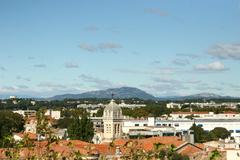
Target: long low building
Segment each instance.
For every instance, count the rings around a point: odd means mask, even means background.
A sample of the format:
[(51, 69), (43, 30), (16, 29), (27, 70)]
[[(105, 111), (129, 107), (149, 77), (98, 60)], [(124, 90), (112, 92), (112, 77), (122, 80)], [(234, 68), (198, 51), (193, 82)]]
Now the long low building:
[[(132, 133), (130, 134), (140, 133), (149, 134), (150, 132), (154, 135), (156, 133), (149, 128), (154, 128), (156, 129), (161, 128), (162, 132), (165, 132), (163, 129), (166, 128), (166, 132), (168, 132), (174, 133), (188, 131), (190, 128), (194, 123), (198, 126), (202, 127), (205, 131), (210, 131), (217, 127), (221, 127), (225, 128), (230, 132), (232, 137), (240, 137), (240, 119), (238, 118), (202, 118), (188, 119), (184, 118), (178, 119), (165, 119), (150, 117), (149, 117), (145, 119), (124, 119), (123, 122), (122, 131), (125, 135), (126, 134)], [(101, 117), (93, 117), (91, 118), (95, 125), (94, 125), (96, 130), (103, 130), (103, 126), (102, 119)], [(175, 130), (170, 131), (169, 128), (173, 128)]]
[(192, 119), (155, 119), (151, 116), (150, 118), (142, 120), (133, 120), (129, 119), (124, 121), (123, 130), (126, 133), (134, 129), (143, 129), (143, 128), (148, 126), (161, 127), (172, 127), (176, 129), (178, 131), (185, 131), (189, 130), (191, 126), (195, 123), (198, 126), (202, 127), (205, 131), (210, 131), (217, 127), (221, 127), (225, 128), (230, 132), (232, 137), (240, 137), (240, 119), (238, 118), (226, 118), (222, 119), (210, 118), (197, 118), (190, 120)]

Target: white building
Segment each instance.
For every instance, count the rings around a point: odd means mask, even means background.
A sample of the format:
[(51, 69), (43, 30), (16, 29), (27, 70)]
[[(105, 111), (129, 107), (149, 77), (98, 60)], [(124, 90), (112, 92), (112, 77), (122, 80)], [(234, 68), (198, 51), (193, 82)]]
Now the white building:
[(123, 118), (122, 115), (122, 111), (120, 107), (116, 104), (114, 100), (110, 100), (112, 101), (105, 107), (103, 114), (103, 126), (104, 124), (103, 141), (106, 142), (112, 142), (112, 140), (123, 137), (122, 136), (122, 127), (123, 123), (122, 122)]
[(90, 115), (90, 117), (94, 117), (98, 112), (99, 108), (93, 108), (95, 109), (91, 108), (88, 108), (87, 111)]
[(37, 119), (35, 118), (28, 118), (26, 121), (25, 126), (24, 124), (25, 132), (29, 133), (33, 133), (36, 134), (37, 130)]
[(170, 114), (171, 118), (176, 119), (187, 118), (185, 117), (189, 116), (204, 118), (240, 118), (240, 114), (235, 112), (227, 112), (216, 114), (215, 114), (212, 112), (174, 112)]
[(34, 110), (17, 110), (12, 112), (17, 113), (23, 116), (24, 117), (36, 117), (36, 111)]
[(181, 104), (170, 102), (172, 103), (167, 103), (166, 106), (168, 108), (179, 108), (180, 109), (182, 105)]
[(155, 125), (158, 126), (167, 126), (176, 128), (178, 130), (188, 130), (194, 123), (198, 126), (202, 127), (204, 130), (209, 131), (210, 131), (217, 127), (221, 127), (225, 128), (230, 132), (232, 137), (240, 137), (240, 119), (234, 118), (230, 119), (230, 118), (221, 119), (213, 118), (196, 118), (192, 120), (188, 119), (184, 119), (166, 120), (156, 120)]
[[(227, 129), (231, 134), (231, 136), (235, 138), (240, 137), (240, 118), (238, 117), (231, 117), (231, 113), (230, 115), (226, 114), (220, 115), (214, 114), (214, 116), (212, 117), (206, 117), (190, 119), (182, 118), (170, 119), (156, 118), (150, 117), (147, 119), (126, 119), (123, 121), (123, 125), (122, 129), (124, 134), (128, 134), (130, 131), (137, 130), (149, 130), (150, 127), (155, 128), (167, 128), (171, 127), (175, 129), (177, 133), (178, 132), (181, 132), (188, 131), (194, 123), (198, 126), (202, 127), (205, 131), (210, 131), (217, 127), (222, 127)], [(230, 117), (225, 117), (227, 115)]]
[(146, 107), (146, 104), (126, 104), (123, 100), (119, 105), (120, 107), (129, 108), (137, 108)]
[(81, 108), (86, 109), (92, 108), (92, 109), (104, 107), (105, 106), (101, 103), (97, 104), (79, 104), (78, 103), (77, 108)]
[(226, 150), (226, 156), (227, 160), (239, 160), (240, 158), (240, 149), (228, 149), (230, 150)]
[(61, 111), (56, 111), (49, 109), (45, 112), (45, 116), (50, 116), (52, 118), (57, 120), (61, 118)]
[(14, 96), (9, 96), (9, 99), (16, 99), (18, 97)]

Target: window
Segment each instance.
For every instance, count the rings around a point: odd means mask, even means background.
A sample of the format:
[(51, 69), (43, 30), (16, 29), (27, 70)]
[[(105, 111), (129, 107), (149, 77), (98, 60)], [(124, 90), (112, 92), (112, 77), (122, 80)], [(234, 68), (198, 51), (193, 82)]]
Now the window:
[(236, 133), (240, 133), (240, 130), (236, 130)]
[(179, 127), (179, 124), (177, 123), (176, 122), (174, 126), (176, 127)]
[(139, 124), (135, 124), (135, 126), (139, 126)]
[(235, 131), (233, 130), (229, 130), (230, 133), (233, 133)]
[(199, 127), (203, 127), (203, 125), (201, 124), (196, 125)]
[(147, 124), (142, 125), (145, 126), (147, 126)]

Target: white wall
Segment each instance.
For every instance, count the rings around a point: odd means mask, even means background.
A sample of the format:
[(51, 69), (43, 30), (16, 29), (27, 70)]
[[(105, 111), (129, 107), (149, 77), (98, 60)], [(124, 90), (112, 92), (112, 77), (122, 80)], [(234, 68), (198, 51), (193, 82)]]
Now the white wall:
[(240, 158), (240, 150), (226, 150), (226, 154), (227, 160), (239, 160)]

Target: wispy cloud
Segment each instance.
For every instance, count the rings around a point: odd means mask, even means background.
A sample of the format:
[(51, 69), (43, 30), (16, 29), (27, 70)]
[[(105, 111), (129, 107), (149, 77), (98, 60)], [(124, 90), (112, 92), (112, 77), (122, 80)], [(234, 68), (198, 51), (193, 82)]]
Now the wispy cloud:
[(34, 60), (35, 58), (36, 57), (30, 56), (26, 57), (30, 60)]
[(89, 83), (93, 84), (93, 87), (97, 89), (105, 89), (114, 87), (118, 87), (122, 85), (120, 84), (116, 84), (108, 80), (106, 80), (95, 77), (83, 74), (79, 76), (79, 79), (87, 83)]
[(79, 65), (72, 62), (66, 62), (65, 64), (65, 68), (71, 69), (75, 68), (79, 68)]
[(157, 68), (153, 70), (145, 70), (129, 69), (116, 69), (117, 72), (132, 74), (136, 74), (151, 75), (159, 75), (172, 74), (176, 73), (176, 69), (175, 68), (171, 68), (168, 67), (164, 68)]
[(189, 60), (185, 59), (181, 59), (177, 58), (179, 59), (175, 59), (171, 62), (174, 64), (180, 66), (185, 66), (189, 64), (190, 64)]
[(23, 77), (19, 75), (15, 78), (18, 80), (21, 80), (28, 81), (28, 82), (32, 80), (29, 78)]
[(168, 12), (167, 14), (166, 12), (161, 10), (162, 9), (156, 8), (146, 8), (145, 11), (146, 13), (158, 15), (162, 17), (168, 16)]
[(240, 91), (240, 85), (238, 84), (231, 83), (227, 82), (223, 82), (223, 83), (220, 84), (227, 87), (228, 87), (232, 90), (235, 90)]
[(159, 83), (157, 84), (143, 84), (139, 86), (141, 87), (145, 90), (150, 93), (153, 93), (158, 96), (175, 96), (180, 94), (179, 90), (180, 91), (184, 91), (189, 89), (189, 87), (187, 87), (181, 84), (166, 84)]
[(96, 32), (100, 30), (97, 26), (91, 25), (93, 26), (88, 26), (85, 28), (83, 29), (89, 32)]
[(214, 86), (215, 85), (210, 85), (206, 83), (202, 84), (200, 84), (195, 87), (196, 90), (203, 92), (208, 92), (217, 91), (221, 91), (224, 89), (222, 87)]
[(162, 77), (160, 79), (159, 77), (155, 77), (151, 79), (155, 82), (154, 83), (172, 84), (174, 85), (178, 84), (193, 85), (203, 83), (199, 80), (182, 80), (176, 79), (178, 80), (174, 79)]
[(52, 82), (42, 82), (38, 84), (38, 87), (47, 88), (51, 90), (62, 90), (67, 88), (67, 86), (65, 85), (59, 84)]
[(123, 47), (119, 44), (112, 42), (107, 42), (105, 43), (100, 43), (96, 45), (94, 45), (86, 43), (82, 43), (78, 46), (82, 49), (89, 52), (104, 52), (106, 51), (115, 52), (119, 49)]
[(159, 60), (155, 60), (151, 62), (152, 65), (156, 65), (161, 64), (161, 61)]
[(231, 59), (240, 60), (240, 43), (236, 43), (234, 44), (228, 43), (230, 44), (224, 43), (226, 44), (217, 44), (209, 48), (207, 51), (208, 54), (213, 56), (216, 57), (224, 59), (229, 59), (227, 58)]
[(28, 89), (29, 87), (25, 85), (18, 85), (16, 86), (20, 89)]
[(44, 64), (36, 64), (32, 66), (35, 66), (33, 67), (40, 68), (44, 68), (48, 67)]
[(6, 71), (6, 68), (2, 66), (0, 66), (0, 70), (2, 71)]
[(179, 54), (175, 54), (177, 55), (175, 56), (188, 58), (195, 59), (199, 58), (199, 55), (193, 54), (182, 53), (178, 53)]
[(8, 92), (15, 91), (17, 89), (15, 87), (9, 86), (3, 86), (2, 88), (1, 86), (1, 91), (4, 92)]
[(213, 62), (208, 64), (200, 64), (195, 66), (195, 70), (200, 71), (205, 71), (209, 72), (210, 70), (210, 72), (213, 71), (224, 71), (228, 69), (224, 66), (224, 64), (218, 61), (215, 61), (217, 62)]

